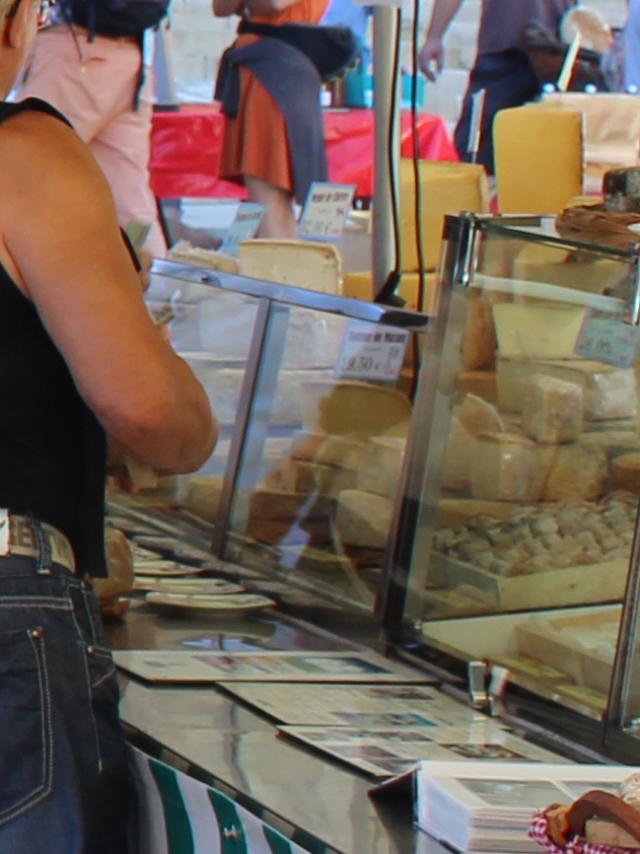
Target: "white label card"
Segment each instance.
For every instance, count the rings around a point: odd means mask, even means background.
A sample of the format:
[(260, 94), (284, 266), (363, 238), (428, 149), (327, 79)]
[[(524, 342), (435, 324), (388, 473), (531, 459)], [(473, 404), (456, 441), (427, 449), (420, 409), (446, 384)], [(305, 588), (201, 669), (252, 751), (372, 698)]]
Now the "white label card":
[(334, 373), (337, 378), (380, 380), (393, 381), (397, 379), (402, 366), (410, 333), (401, 329), (352, 320), (346, 327)]
[(248, 202), (244, 202), (239, 205), (234, 219), (229, 228), (219, 249), (219, 251), (231, 254), (237, 254), (239, 243), (244, 240), (249, 240), (255, 236), (262, 220), (264, 213), (264, 206), (260, 204)]
[(317, 240), (335, 240), (340, 238), (344, 229), (345, 222), (351, 208), (356, 189), (356, 185), (346, 185), (323, 182), (314, 182), (311, 186), (302, 213), (298, 229), (299, 237)]
[(0, 508), (0, 555), (5, 556), (9, 554), (9, 537), (10, 533), (9, 526), (10, 525), (9, 518), (9, 511), (5, 508)]
[(640, 329), (634, 326), (616, 319), (594, 315), (592, 311), (587, 311), (574, 348), (574, 353), (579, 356), (623, 368), (629, 368), (634, 363), (637, 349), (640, 342)]

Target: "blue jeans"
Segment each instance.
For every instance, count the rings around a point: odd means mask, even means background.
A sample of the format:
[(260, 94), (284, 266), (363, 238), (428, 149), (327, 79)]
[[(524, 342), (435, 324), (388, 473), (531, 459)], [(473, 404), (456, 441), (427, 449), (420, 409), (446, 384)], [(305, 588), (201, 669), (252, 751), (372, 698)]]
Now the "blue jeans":
[(123, 734), (118, 717), (118, 692), (112, 658), (105, 641), (96, 597), (78, 576), (55, 564), (48, 566), (39, 558), (0, 556), (0, 854), (126, 854), (130, 793)]
[(467, 146), (469, 138), (471, 119), (471, 96), (482, 89), (486, 89), (485, 104), (480, 136), (480, 145), (477, 162), (485, 166), (489, 174), (494, 174), (494, 164), (492, 130), (493, 119), (498, 110), (519, 106), (531, 100), (539, 93), (540, 83), (526, 54), (519, 50), (509, 50), (497, 53), (480, 54), (471, 72), (461, 114), (454, 133), (454, 142), (461, 160), (468, 160)]

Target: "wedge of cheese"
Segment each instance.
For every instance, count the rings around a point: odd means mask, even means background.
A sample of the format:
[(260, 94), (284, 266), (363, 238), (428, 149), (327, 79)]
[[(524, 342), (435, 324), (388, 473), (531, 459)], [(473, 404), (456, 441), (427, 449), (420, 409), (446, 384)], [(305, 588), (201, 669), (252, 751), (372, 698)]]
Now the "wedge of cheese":
[(512, 412), (521, 412), (527, 382), (534, 377), (551, 377), (581, 386), (583, 394), (584, 420), (593, 422), (633, 418), (637, 411), (637, 395), (634, 370), (615, 367), (600, 362), (576, 359), (570, 360), (533, 360), (500, 358), (497, 363), (498, 406), (501, 411)]
[(494, 501), (524, 501), (533, 499), (535, 468), (535, 443), (525, 437), (514, 434), (485, 434), (477, 437), (475, 449), (471, 459), (471, 494), (473, 498)]
[(342, 290), (342, 273), (339, 253), (334, 245), (302, 240), (255, 239), (239, 243), (238, 258), (241, 275), (332, 294), (340, 294)]
[(499, 303), (493, 306), (493, 312), (499, 357), (508, 358), (549, 359), (568, 359), (573, 357), (575, 344), (585, 316), (585, 308), (566, 305), (539, 305), (515, 303)]
[(393, 503), (390, 499), (359, 490), (345, 490), (338, 497), (336, 517), (336, 527), (338, 532), (345, 544), (360, 547), (383, 549), (386, 544), (391, 523), (393, 508)]
[(583, 391), (581, 385), (547, 376), (534, 377), (524, 386), (522, 409), (522, 428), (528, 436), (539, 442), (547, 444), (558, 444), (575, 440), (583, 430)]
[(412, 410), (410, 400), (398, 391), (360, 382), (346, 381), (307, 381), (302, 384), (302, 422), (305, 430), (335, 435), (358, 437), (394, 436), (403, 438), (407, 434)]

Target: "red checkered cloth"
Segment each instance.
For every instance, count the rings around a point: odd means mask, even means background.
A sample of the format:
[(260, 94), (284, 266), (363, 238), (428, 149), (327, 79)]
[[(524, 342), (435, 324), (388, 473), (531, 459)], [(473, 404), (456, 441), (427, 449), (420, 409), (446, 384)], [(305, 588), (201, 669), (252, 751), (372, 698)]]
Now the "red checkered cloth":
[(621, 848), (589, 843), (584, 839), (578, 836), (568, 842), (565, 847), (560, 848), (549, 838), (547, 819), (542, 809), (534, 815), (529, 830), (529, 836), (549, 854), (629, 854), (640, 850), (636, 849)]

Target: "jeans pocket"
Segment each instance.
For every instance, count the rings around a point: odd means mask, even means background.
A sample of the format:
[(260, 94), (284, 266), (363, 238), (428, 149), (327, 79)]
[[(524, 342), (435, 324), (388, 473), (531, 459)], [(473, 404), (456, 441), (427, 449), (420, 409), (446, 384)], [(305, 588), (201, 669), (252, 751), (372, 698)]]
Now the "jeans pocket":
[(49, 679), (46, 662), (45, 632), (40, 627), (0, 633), (0, 825), (24, 812), (51, 792), (53, 785), (53, 746)]
[(96, 748), (99, 766), (103, 767), (105, 758), (110, 758), (115, 737), (116, 742), (121, 741), (121, 728), (118, 715), (119, 692), (117, 684), (116, 673), (111, 651), (104, 647), (93, 644), (86, 647), (86, 656), (90, 690), (91, 712), (96, 742)]

